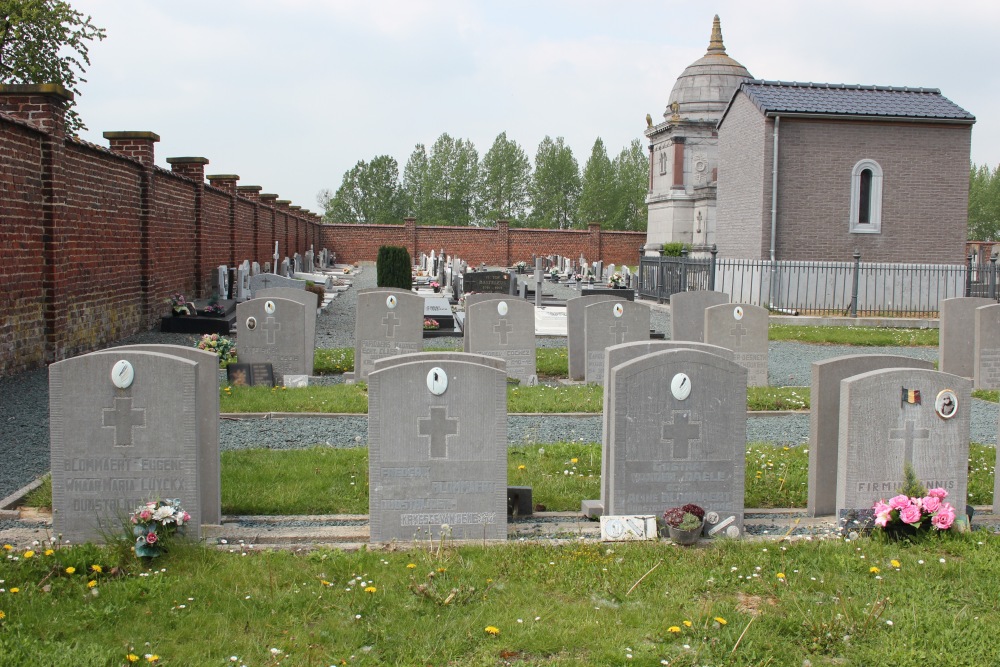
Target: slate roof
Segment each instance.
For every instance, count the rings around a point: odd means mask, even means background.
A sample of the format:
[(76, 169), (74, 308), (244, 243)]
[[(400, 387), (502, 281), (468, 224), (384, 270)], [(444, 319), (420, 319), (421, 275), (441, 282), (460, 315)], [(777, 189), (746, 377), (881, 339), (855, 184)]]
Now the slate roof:
[(882, 117), (924, 119), (935, 121), (954, 121), (974, 123), (976, 119), (973, 115), (942, 95), (938, 89), (839, 84), (787, 82), (758, 80), (750, 80), (743, 82), (737, 92), (742, 91), (764, 114), (807, 114), (840, 115), (850, 117)]

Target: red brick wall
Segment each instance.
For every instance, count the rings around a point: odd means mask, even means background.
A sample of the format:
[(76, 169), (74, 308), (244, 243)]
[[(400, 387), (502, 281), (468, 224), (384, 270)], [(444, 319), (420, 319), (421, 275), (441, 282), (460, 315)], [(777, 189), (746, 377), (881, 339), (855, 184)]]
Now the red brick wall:
[(638, 264), (639, 248), (646, 242), (645, 232), (602, 232), (599, 225), (591, 225), (587, 231), (510, 228), (503, 221), (491, 228), (403, 225), (323, 224), (320, 229), (321, 239), (316, 248), (326, 247), (335, 252), (338, 262), (375, 261), (379, 246), (394, 245), (407, 247), (414, 259), (421, 253), (445, 251), (472, 264), (486, 263), (495, 266), (509, 266), (519, 261), (530, 262), (532, 257), (558, 254), (576, 259), (582, 254), (589, 261), (603, 260), (607, 263)]
[[(70, 96), (59, 87), (45, 86), (33, 92), (18, 86), (0, 86), (0, 287), (0, 376), (10, 375), (105, 346), (123, 337), (153, 327), (167, 311), (165, 300), (175, 292), (191, 297), (208, 295), (211, 269), (220, 264), (232, 265), (243, 260), (270, 261), (273, 248), (271, 225), (275, 207), (153, 166), (153, 133), (108, 133), (115, 151), (65, 137), (62, 106)], [(282, 211), (282, 236), (286, 217), (301, 221), (293, 226), (294, 247), (283, 242), (282, 255), (307, 251), (310, 237), (317, 238), (319, 224), (310, 214)], [(187, 165), (188, 173), (203, 175), (202, 164)], [(254, 219), (261, 221), (261, 233), (254, 240)]]

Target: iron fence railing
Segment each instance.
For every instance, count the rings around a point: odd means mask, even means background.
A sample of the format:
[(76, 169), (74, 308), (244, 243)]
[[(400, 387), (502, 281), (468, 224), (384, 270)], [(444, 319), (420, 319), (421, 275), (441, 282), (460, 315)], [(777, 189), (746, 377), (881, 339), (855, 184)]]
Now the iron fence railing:
[(786, 261), (719, 259), (714, 246), (708, 258), (689, 258), (685, 252), (681, 257), (652, 257), (640, 256), (637, 291), (640, 297), (666, 302), (673, 293), (698, 290), (716, 290), (728, 294), (734, 303), (748, 303), (766, 307), (777, 313), (820, 315), (937, 317), (940, 301), (961, 296), (982, 296), (997, 299), (997, 257), (986, 263), (975, 263), (971, 254), (965, 265), (935, 264), (863, 263), (858, 252), (847, 262)]

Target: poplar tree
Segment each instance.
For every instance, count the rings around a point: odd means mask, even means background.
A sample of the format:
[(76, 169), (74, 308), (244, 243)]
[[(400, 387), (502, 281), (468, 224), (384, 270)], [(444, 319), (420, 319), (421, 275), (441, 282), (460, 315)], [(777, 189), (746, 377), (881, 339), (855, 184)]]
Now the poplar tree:
[(598, 137), (593, 146), (591, 155), (584, 168), (577, 214), (577, 218), (582, 226), (595, 222), (607, 225), (614, 217), (614, 213), (617, 190), (614, 169), (608, 156), (602, 139)]
[(492, 146), (483, 157), (480, 167), (480, 179), (478, 187), (478, 197), (477, 216), (483, 224), (489, 225), (500, 219), (506, 219), (516, 224), (523, 221), (526, 216), (531, 169), (529, 160), (523, 149), (514, 141), (507, 138), (506, 132), (502, 132), (495, 140)]
[(531, 227), (551, 227), (561, 229), (571, 228), (576, 220), (577, 205), (581, 186), (579, 166), (570, 148), (566, 145), (563, 137), (559, 137), (554, 141), (547, 135), (539, 144), (535, 158), (535, 168), (531, 181), (529, 192), (532, 211), (529, 221)]

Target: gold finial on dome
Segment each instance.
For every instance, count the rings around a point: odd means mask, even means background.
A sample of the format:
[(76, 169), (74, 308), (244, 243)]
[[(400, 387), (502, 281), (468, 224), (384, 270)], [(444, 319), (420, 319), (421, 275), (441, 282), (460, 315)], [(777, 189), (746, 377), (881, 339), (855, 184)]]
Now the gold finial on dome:
[(720, 19), (718, 15), (715, 15), (713, 22), (713, 26), (708, 49), (706, 55), (727, 55), (725, 49), (722, 36)]

